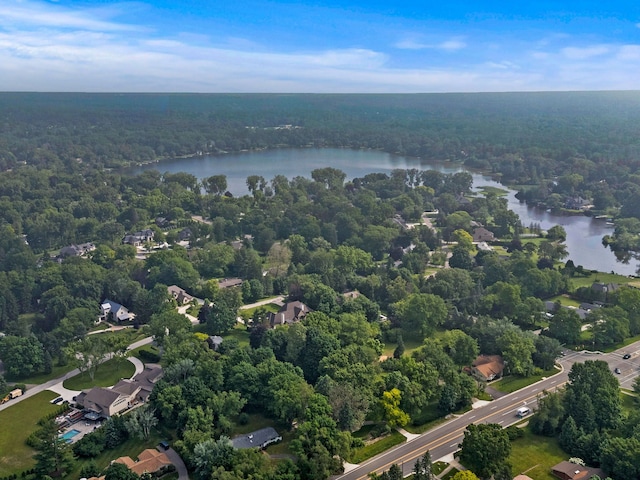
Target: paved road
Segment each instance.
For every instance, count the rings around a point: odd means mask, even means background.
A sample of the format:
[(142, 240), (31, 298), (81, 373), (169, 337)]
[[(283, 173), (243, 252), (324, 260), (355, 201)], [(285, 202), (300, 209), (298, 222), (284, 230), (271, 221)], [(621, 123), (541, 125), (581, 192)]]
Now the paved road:
[[(42, 384), (37, 385), (30, 388), (21, 396), (6, 403), (0, 406), (0, 411), (1, 411), (19, 402), (46, 390), (51, 390), (55, 392), (56, 390), (52, 388), (59, 384), (61, 385), (65, 380), (74, 376), (80, 373), (79, 369), (74, 369), (60, 377), (51, 380)], [(139, 341), (132, 343), (126, 350), (131, 350), (150, 343), (153, 341), (153, 337), (147, 337)]]
[[(426, 450), (430, 450), (432, 459), (436, 460), (452, 454), (457, 451), (467, 425), (473, 423), (496, 423), (506, 427), (521, 420), (515, 416), (516, 409), (524, 405), (534, 408), (537, 404), (537, 397), (545, 391), (552, 391), (564, 385), (568, 379), (568, 373), (574, 363), (591, 359), (605, 360), (611, 369), (620, 368), (621, 374), (617, 375), (622, 387), (630, 389), (634, 378), (640, 373), (640, 341), (627, 347), (609, 354), (600, 354), (588, 352), (571, 352), (558, 360), (563, 369), (560, 373), (518, 391), (495, 400), (486, 405), (468, 412), (441, 425), (407, 442), (377, 456), (341, 475), (332, 478), (342, 480), (366, 480), (370, 472), (380, 473), (387, 470), (394, 463), (400, 465), (405, 476), (410, 474), (417, 458), (421, 457)], [(623, 353), (630, 353), (633, 358), (626, 360), (622, 359)]]

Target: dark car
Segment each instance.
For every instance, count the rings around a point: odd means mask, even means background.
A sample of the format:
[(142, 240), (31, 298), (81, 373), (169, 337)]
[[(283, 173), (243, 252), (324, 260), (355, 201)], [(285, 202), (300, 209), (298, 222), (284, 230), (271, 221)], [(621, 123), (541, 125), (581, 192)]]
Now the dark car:
[(615, 367), (617, 368), (614, 369), (614, 373), (619, 374), (621, 374), (621, 372), (620, 368)]
[(58, 397), (52, 400), (51, 403), (56, 404), (58, 404), (63, 401), (63, 397), (59, 396), (61, 397)]
[(631, 355), (628, 353), (627, 353), (623, 355), (623, 359), (626, 359), (624, 360), (631, 358)]

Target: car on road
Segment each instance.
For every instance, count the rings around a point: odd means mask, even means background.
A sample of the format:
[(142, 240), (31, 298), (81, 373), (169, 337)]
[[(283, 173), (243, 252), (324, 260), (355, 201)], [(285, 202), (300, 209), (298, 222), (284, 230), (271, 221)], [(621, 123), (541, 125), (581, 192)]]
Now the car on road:
[(614, 373), (619, 374), (621, 374), (621, 372), (620, 368), (616, 367), (614, 370)]
[(623, 359), (630, 359), (631, 357), (632, 356), (628, 353), (627, 353), (623, 355)]
[(517, 417), (522, 418), (530, 414), (531, 413), (531, 409), (528, 407), (521, 407), (517, 409), (516, 415)]

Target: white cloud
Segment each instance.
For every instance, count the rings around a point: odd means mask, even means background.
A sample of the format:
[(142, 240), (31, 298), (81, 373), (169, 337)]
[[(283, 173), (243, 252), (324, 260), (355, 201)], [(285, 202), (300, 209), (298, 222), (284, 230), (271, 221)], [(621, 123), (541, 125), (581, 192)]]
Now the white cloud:
[(450, 51), (456, 51), (464, 48), (468, 45), (459, 37), (452, 38), (441, 42), (431, 43), (425, 43), (417, 36), (410, 36), (412, 37), (407, 37), (395, 43), (394, 46), (399, 49), (415, 50), (430, 49), (436, 49)]
[(9, 30), (14, 30), (20, 28), (31, 28), (54, 27), (58, 29), (80, 29), (100, 31), (118, 31), (141, 30), (140, 27), (112, 21), (108, 19), (118, 14), (119, 10), (111, 9), (104, 9), (75, 10), (55, 5), (25, 1), (19, 1), (9, 0), (8, 2), (0, 4), (0, 25)]
[(582, 60), (598, 56), (604, 55), (610, 51), (609, 47), (605, 45), (593, 45), (595, 46), (583, 47), (567, 47), (562, 49), (563, 55), (567, 58), (575, 60)]
[[(408, 35), (394, 46), (403, 50), (409, 66), (398, 67), (393, 48), (389, 53), (364, 45), (353, 48), (306, 49), (302, 46), (276, 49), (255, 42), (249, 38), (227, 37), (215, 43), (206, 35), (198, 31), (169, 34), (157, 32), (151, 36), (150, 31), (118, 21), (123, 8), (123, 4), (107, 9), (75, 10), (55, 4), (25, 1), (0, 0), (0, 87), (0, 91), (30, 90), (34, 91), (197, 92), (419, 92), (616, 89), (636, 89), (640, 71), (640, 45), (598, 44), (578, 47), (579, 39), (564, 36), (561, 42), (546, 42), (544, 47), (535, 41), (514, 43), (501, 39), (493, 49), (465, 37), (453, 37), (431, 41), (419, 35)], [(423, 65), (411, 64), (412, 49), (450, 52), (461, 51), (455, 55), (426, 55), (421, 51), (415, 55)], [(430, 63), (437, 56), (439, 64)], [(562, 42), (562, 48), (551, 48)]]

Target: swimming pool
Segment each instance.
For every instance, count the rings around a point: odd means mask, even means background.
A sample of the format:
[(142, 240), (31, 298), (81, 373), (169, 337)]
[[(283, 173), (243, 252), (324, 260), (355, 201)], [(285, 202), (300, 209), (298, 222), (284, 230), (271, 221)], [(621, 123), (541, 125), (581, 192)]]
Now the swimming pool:
[(62, 439), (66, 441), (66, 442), (70, 442), (72, 438), (79, 434), (81, 432), (77, 429), (73, 429), (66, 432), (62, 435), (59, 437)]

